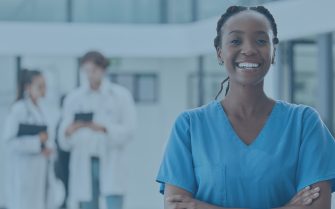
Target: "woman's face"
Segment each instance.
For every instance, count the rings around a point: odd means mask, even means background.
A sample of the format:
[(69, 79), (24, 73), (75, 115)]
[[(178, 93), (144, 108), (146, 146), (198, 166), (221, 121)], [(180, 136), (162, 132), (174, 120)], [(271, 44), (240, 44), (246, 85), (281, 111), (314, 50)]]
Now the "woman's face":
[(29, 95), (32, 99), (36, 100), (45, 96), (46, 90), (46, 83), (44, 77), (41, 75), (37, 75), (39, 76), (34, 77), (31, 84), (27, 86), (27, 90)]
[(263, 14), (260, 14), (254, 11), (243, 11), (229, 18), (223, 26), (222, 31), (221, 47), (217, 51), (218, 59), (224, 62), (226, 68), (231, 82), (236, 82), (244, 86), (249, 85), (256, 85), (262, 82), (271, 65), (274, 54), (274, 47), (272, 42), (273, 34), (270, 23)]

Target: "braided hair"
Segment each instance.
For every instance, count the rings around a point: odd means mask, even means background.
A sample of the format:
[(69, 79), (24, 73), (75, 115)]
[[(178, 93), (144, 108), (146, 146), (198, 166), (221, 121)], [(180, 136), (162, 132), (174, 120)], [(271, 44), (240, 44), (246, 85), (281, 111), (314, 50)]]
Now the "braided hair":
[[(231, 17), (243, 11), (245, 11), (249, 10), (257, 12), (265, 16), (270, 23), (272, 31), (274, 36), (273, 41), (272, 39), (273, 44), (278, 44), (279, 40), (277, 36), (277, 26), (275, 20), (273, 16), (269, 11), (269, 10), (262, 6), (253, 7), (235, 6), (230, 6), (226, 11), (220, 18), (217, 23), (216, 32), (217, 30), (217, 35), (214, 40), (214, 47), (218, 50), (221, 46), (222, 32), (224, 23)], [(228, 82), (228, 84), (226, 90), (225, 95), (227, 95), (229, 89), (229, 77), (226, 77), (221, 83), (221, 88), (217, 95), (215, 98), (216, 100), (221, 93), (223, 89), (224, 82)]]

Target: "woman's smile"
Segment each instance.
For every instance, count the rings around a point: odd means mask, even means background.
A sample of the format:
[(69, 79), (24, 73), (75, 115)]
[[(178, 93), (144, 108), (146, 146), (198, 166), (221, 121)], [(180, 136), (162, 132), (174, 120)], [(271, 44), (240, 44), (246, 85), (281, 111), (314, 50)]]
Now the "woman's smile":
[(238, 71), (245, 72), (255, 72), (260, 70), (261, 65), (260, 63), (250, 62), (238, 62), (240, 63), (235, 63), (235, 66)]

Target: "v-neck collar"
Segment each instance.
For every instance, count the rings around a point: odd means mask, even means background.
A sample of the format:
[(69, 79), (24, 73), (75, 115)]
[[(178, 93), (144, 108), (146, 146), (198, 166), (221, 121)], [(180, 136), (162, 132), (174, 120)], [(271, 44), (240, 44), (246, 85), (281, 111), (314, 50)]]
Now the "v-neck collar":
[(40, 101), (37, 102), (37, 105), (36, 105), (32, 102), (31, 98), (26, 98), (24, 102), (26, 102), (26, 106), (28, 114), (32, 119), (35, 123), (41, 123), (41, 124), (46, 122), (43, 111), (40, 104)]
[(254, 138), (250, 144), (246, 144), (237, 134), (232, 125), (225, 111), (224, 110), (222, 105), (221, 102), (216, 100), (215, 102), (218, 108), (221, 113), (220, 115), (223, 117), (226, 127), (232, 134), (233, 138), (232, 141), (233, 141), (238, 144), (244, 148), (250, 148), (255, 146), (259, 143), (261, 142), (262, 137), (269, 127), (275, 115), (278, 108), (278, 103), (280, 103), (276, 100), (275, 99), (275, 103), (273, 106), (270, 114), (266, 120), (265, 123), (258, 134), (255, 139)]

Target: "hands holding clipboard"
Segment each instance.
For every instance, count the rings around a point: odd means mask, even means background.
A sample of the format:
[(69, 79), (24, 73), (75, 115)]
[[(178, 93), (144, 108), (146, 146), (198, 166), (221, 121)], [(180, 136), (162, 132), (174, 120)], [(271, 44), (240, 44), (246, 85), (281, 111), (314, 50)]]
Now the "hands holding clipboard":
[(48, 139), (47, 128), (47, 126), (45, 125), (40, 125), (30, 124), (20, 123), (19, 126), (17, 136), (19, 140), (27, 139), (28, 138), (22, 136), (37, 136), (38, 134), (41, 144), (41, 148), (43, 155), (45, 155), (47, 158), (52, 152), (52, 150), (46, 147), (46, 143)]
[(74, 120), (72, 124), (66, 129), (65, 134), (66, 136), (70, 136), (71, 135), (76, 131), (81, 128), (89, 128), (95, 131), (100, 132), (107, 132), (107, 129), (103, 126), (94, 122), (93, 121), (93, 116), (94, 116), (93, 112), (87, 112), (85, 113), (76, 113), (74, 116)]

